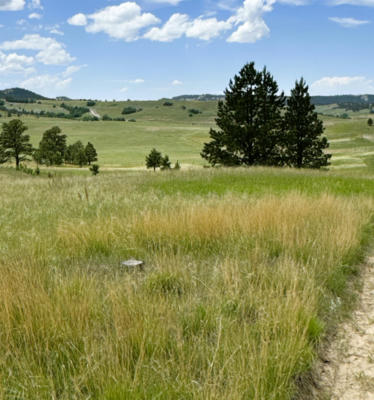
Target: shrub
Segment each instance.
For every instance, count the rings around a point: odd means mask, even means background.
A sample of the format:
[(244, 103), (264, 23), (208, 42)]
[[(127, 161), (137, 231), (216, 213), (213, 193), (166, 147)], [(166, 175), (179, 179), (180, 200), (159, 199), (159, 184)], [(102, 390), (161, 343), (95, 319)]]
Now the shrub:
[(127, 115), (132, 114), (137, 112), (137, 109), (131, 106), (127, 107), (125, 107), (122, 112), (122, 115)]
[(163, 103), (163, 106), (169, 107), (173, 106), (173, 103), (169, 101), (167, 101)]
[(93, 164), (89, 169), (91, 172), (93, 176), (95, 176), (99, 174), (99, 167), (100, 169), (99, 165), (95, 164)]

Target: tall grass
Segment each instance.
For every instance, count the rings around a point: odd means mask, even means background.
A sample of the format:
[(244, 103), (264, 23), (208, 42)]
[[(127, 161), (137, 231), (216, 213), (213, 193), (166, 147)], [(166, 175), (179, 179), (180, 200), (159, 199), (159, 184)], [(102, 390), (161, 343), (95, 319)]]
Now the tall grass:
[[(0, 200), (0, 399), (290, 399), (295, 392), (295, 378), (310, 368), (315, 355), (315, 346), (323, 335), (325, 318), (336, 306), (335, 295), (340, 294), (346, 278), (346, 264), (359, 249), (363, 231), (372, 214), (373, 202), (369, 196), (344, 197), (325, 193), (313, 196), (292, 191), (279, 195), (268, 193), (255, 196), (239, 193), (183, 197), (177, 193), (166, 196), (154, 190), (147, 175), (125, 176), (114, 175), (100, 178), (66, 178), (49, 181), (27, 177), (21, 179), (0, 177), (4, 190)], [(145, 271), (128, 271), (119, 265), (127, 257), (137, 257), (146, 261)], [(186, 177), (170, 175), (170, 184)], [(240, 176), (241, 172), (232, 172), (233, 178)]]

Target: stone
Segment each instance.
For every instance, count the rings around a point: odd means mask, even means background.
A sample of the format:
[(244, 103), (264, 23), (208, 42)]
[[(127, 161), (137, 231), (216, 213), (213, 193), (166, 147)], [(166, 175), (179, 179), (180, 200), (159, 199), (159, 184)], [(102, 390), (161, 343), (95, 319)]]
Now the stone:
[(143, 270), (144, 268), (144, 261), (137, 260), (133, 259), (129, 259), (131, 260), (123, 261), (121, 264), (122, 266), (127, 268), (130, 270), (138, 269)]

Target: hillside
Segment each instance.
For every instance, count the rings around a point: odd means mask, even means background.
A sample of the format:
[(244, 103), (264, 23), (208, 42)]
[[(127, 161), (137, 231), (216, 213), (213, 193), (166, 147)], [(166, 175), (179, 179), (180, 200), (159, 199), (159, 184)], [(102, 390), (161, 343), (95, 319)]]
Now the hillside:
[(7, 101), (14, 102), (30, 102), (40, 100), (46, 100), (46, 98), (40, 95), (28, 90), (20, 88), (14, 88), (10, 89), (7, 89), (0, 91), (0, 99), (3, 99)]

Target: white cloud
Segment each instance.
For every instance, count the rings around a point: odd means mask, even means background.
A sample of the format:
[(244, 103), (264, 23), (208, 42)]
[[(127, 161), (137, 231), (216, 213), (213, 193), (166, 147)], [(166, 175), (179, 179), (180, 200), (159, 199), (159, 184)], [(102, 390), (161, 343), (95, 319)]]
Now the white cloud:
[(124, 87), (120, 89), (120, 92), (124, 93), (128, 91), (128, 88), (126, 87)]
[(160, 28), (153, 28), (144, 35), (145, 38), (155, 41), (169, 42), (182, 37), (188, 28), (189, 24), (189, 15), (176, 13), (172, 15), (168, 21)]
[(276, 0), (245, 0), (242, 7), (239, 8), (234, 16), (229, 19), (229, 21), (236, 25), (237, 29), (233, 32), (227, 40), (228, 42), (249, 43), (255, 42), (268, 35), (270, 31), (263, 18), (264, 13), (272, 11), (272, 7)]
[(0, 51), (0, 73), (23, 73), (28, 74), (34, 72), (34, 68), (30, 67), (34, 62), (34, 58), (23, 55), (19, 55), (15, 53), (6, 54)]
[(83, 26), (87, 25), (87, 19), (85, 15), (81, 13), (75, 15), (69, 19), (68, 18), (68, 22), (70, 25), (79, 26)]
[(0, 49), (7, 50), (16, 50), (21, 49), (37, 51), (36, 60), (46, 65), (61, 65), (68, 64), (75, 60), (64, 48), (64, 45), (53, 38), (43, 37), (38, 34), (28, 34), (19, 40), (3, 42), (0, 46)]
[(172, 83), (173, 86), (179, 86), (184, 85), (182, 84), (184, 83), (179, 80), (174, 80)]
[(342, 77), (325, 77), (321, 79), (314, 82), (311, 86), (311, 91), (316, 95), (328, 95), (351, 94), (359, 94), (368, 93), (374, 90), (374, 81), (367, 78), (363, 76), (344, 76)]
[(25, 4), (25, 0), (0, 0), (0, 11), (16, 11), (21, 10), (24, 8)]
[(20, 83), (20, 87), (27, 89), (46, 93), (48, 96), (52, 93), (57, 93), (55, 92), (66, 88), (72, 81), (72, 77), (66, 78), (62, 77), (59, 75), (51, 75), (45, 74), (47, 75), (40, 75), (29, 78)]
[(42, 15), (38, 13), (32, 13), (27, 17), (30, 19), (41, 19), (42, 17)]
[(364, 20), (360, 20), (352, 18), (346, 18), (334, 17), (330, 17), (329, 20), (338, 24), (345, 28), (351, 28), (367, 24), (371, 23), (369, 22), (371, 21)]
[(122, 39), (126, 41), (133, 41), (139, 39), (140, 31), (143, 29), (161, 22), (157, 17), (150, 13), (143, 13), (141, 7), (137, 4), (133, 2), (125, 2), (115, 6), (109, 6), (95, 13), (88, 15), (78, 14), (69, 19), (68, 22), (73, 25), (86, 25), (86, 32), (93, 33), (103, 32), (116, 39)]
[(138, 79), (130, 80), (126, 81), (129, 83), (136, 84), (141, 84), (145, 83), (145, 80), (141, 78), (136, 78)]
[(215, 18), (206, 18), (208, 19), (198, 18), (191, 21), (188, 15), (176, 13), (172, 15), (168, 21), (160, 28), (155, 27), (145, 34), (144, 37), (154, 41), (169, 42), (181, 38), (184, 34), (188, 37), (204, 40), (209, 40), (218, 36), (221, 32), (229, 29), (232, 27), (231, 23), (224, 21), (219, 21)]
[(374, 0), (332, 0), (332, 4), (337, 5), (342, 5), (346, 4), (348, 5), (367, 6), (374, 7)]
[(71, 65), (73, 66), (68, 66), (62, 74), (61, 74), (63, 78), (69, 77), (79, 71), (83, 68), (87, 66), (88, 65)]
[(52, 28), (48, 31), (52, 34), (59, 35), (59, 36), (63, 36), (64, 34), (65, 33), (61, 31), (57, 28)]
[(31, 9), (43, 9), (43, 7), (41, 3), (41, 0), (31, 0), (30, 2), (29, 0), (28, 7)]
[(172, 5), (177, 5), (184, 0), (151, 0), (151, 2), (156, 3), (166, 3)]

